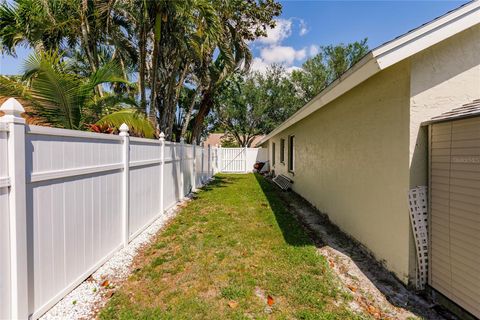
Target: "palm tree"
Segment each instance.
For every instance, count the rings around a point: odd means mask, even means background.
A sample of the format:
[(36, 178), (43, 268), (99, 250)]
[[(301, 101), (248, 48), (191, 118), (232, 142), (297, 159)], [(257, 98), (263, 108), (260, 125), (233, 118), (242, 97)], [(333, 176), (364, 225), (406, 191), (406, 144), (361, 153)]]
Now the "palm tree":
[(205, 54), (205, 48), (209, 47), (218, 40), (222, 29), (220, 25), (216, 9), (209, 0), (189, 0), (187, 1), (166, 1), (165, 6), (159, 6), (160, 11), (156, 11), (154, 34), (154, 42), (158, 44), (157, 52), (154, 45), (151, 84), (151, 112), (158, 113), (160, 129), (165, 132), (167, 138), (172, 139), (174, 122), (180, 94), (187, 76), (195, 71), (194, 61), (201, 61), (201, 56)]
[(98, 116), (98, 110), (106, 105), (115, 106), (121, 103), (125, 104), (127, 98), (115, 96), (98, 97), (95, 93), (95, 86), (111, 83), (126, 83), (120, 73), (119, 67), (114, 63), (107, 64), (101, 67), (94, 73), (88, 77), (82, 77), (70, 71), (69, 65), (57, 51), (48, 51), (44, 52), (37, 52), (29, 56), (25, 61), (23, 81), (17, 81), (11, 78), (0, 77), (0, 95), (18, 97), (30, 102), (33, 108), (33, 113), (38, 117), (44, 119), (49, 125), (70, 129), (82, 129), (86, 123)]
[(205, 117), (207, 116), (213, 106), (214, 97), (217, 91), (228, 76), (240, 68), (248, 70), (252, 59), (251, 53), (245, 40), (236, 32), (236, 28), (229, 24), (228, 20), (224, 22), (225, 29), (223, 35), (219, 43), (219, 53), (216, 59), (212, 60), (213, 52), (216, 49), (211, 47), (212, 53), (205, 55), (204, 65), (208, 66), (207, 76), (202, 77), (202, 99), (199, 105), (199, 109), (196, 115), (191, 137), (191, 142), (197, 142), (203, 129)]
[[(247, 68), (251, 57), (246, 42), (265, 34), (265, 28), (273, 24), (272, 18), (279, 14), (281, 5), (272, 0), (255, 1), (233, 0), (226, 1), (222, 0), (61, 0), (49, 1), (27, 0), (14, 0), (0, 4), (0, 51), (14, 55), (16, 46), (24, 44), (39, 51), (57, 50), (65, 58), (69, 58), (68, 72), (56, 72), (59, 82), (66, 85), (79, 81), (85, 84), (104, 72), (105, 66), (116, 64), (116, 80), (106, 85), (100, 82), (95, 85), (91, 98), (85, 98), (89, 106), (75, 107), (70, 111), (63, 110), (63, 127), (79, 126), (105, 113), (93, 112), (99, 108), (93, 106), (99, 101), (112, 101), (111, 92), (123, 98), (138, 99), (141, 111), (151, 110), (149, 115), (172, 140), (175, 117), (178, 113), (180, 93), (184, 87), (193, 85), (196, 97), (201, 97), (198, 111), (193, 108), (197, 99), (193, 99), (185, 114), (183, 126), (185, 130), (176, 130), (176, 135), (184, 135), (190, 118), (195, 115), (193, 137), (197, 138), (203, 126), (204, 118), (209, 112), (218, 88), (226, 76), (242, 66)], [(55, 74), (56, 70), (41, 69), (29, 85), (30, 94), (44, 81), (47, 74)], [(47, 107), (41, 104), (36, 112), (48, 113)], [(127, 81), (135, 77), (138, 83), (136, 87)], [(2, 78), (3, 88), (9, 87), (8, 79)], [(66, 101), (52, 105), (68, 105)], [(39, 99), (39, 93), (35, 92), (37, 96), (31, 101)], [(80, 113), (74, 108), (81, 108)], [(187, 78), (190, 84), (185, 84)]]

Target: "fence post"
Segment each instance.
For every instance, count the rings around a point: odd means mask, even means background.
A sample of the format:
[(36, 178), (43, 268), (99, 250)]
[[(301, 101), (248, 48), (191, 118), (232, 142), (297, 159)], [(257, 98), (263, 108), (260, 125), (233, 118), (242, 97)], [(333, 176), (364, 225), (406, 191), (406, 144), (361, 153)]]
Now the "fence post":
[(201, 172), (201, 180), (202, 186), (204, 183), (204, 144), (203, 139), (202, 137), (200, 145), (201, 147), (201, 157), (202, 161)]
[(197, 176), (196, 169), (196, 146), (195, 142), (192, 144), (193, 148), (193, 174), (192, 187), (192, 191), (196, 191), (196, 180)]
[(212, 159), (211, 158), (211, 146), (209, 143), (208, 148), (208, 152), (207, 156), (208, 158), (208, 162), (207, 173), (209, 179), (211, 176)]
[(165, 157), (165, 136), (163, 132), (161, 132), (159, 137), (160, 143), (160, 157), (161, 161), (160, 170), (160, 214), (163, 215), (164, 213), (164, 177)]
[(26, 195), (26, 186), (25, 139), (25, 121), (21, 116), (24, 110), (21, 104), (15, 98), (10, 98), (0, 106), (0, 110), (6, 114), (0, 118), (0, 122), (5, 123), (8, 128), (8, 138), (7, 142), (8, 158), (8, 173), (10, 181), (9, 200), (10, 257), (11, 287), (11, 319), (28, 319), (29, 314), (28, 305), (28, 278), (27, 228)]
[(246, 146), (244, 148), (244, 173), (248, 172), (247, 171), (247, 150), (248, 150)]
[(185, 165), (184, 167), (185, 159), (185, 150), (184, 139), (182, 136), (180, 139), (181, 152), (180, 165), (180, 175), (181, 179), (180, 180), (181, 185), (180, 190), (180, 200), (181, 200), (185, 197), (184, 182), (184, 171)]
[(122, 190), (123, 203), (122, 204), (122, 219), (123, 241), (123, 246), (126, 247), (129, 242), (129, 183), (129, 165), (130, 159), (129, 136), (129, 127), (124, 123), (119, 127), (120, 131), (119, 135), (123, 138), (123, 166), (124, 164), (122, 183), (123, 183)]
[(219, 149), (217, 151), (217, 158), (218, 166), (217, 170), (220, 172), (224, 171), (223, 170), (223, 157), (222, 146), (220, 145)]

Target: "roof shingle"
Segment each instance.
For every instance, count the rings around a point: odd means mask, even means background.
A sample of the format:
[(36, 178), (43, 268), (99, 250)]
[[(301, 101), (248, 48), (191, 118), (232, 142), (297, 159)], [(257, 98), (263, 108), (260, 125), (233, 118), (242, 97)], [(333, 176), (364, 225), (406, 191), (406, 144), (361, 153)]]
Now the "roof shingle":
[(480, 99), (476, 99), (471, 102), (463, 105), (463, 106), (455, 108), (438, 116), (436, 116), (425, 122), (421, 124), (424, 125), (431, 124), (433, 123), (447, 121), (476, 116), (480, 116)]

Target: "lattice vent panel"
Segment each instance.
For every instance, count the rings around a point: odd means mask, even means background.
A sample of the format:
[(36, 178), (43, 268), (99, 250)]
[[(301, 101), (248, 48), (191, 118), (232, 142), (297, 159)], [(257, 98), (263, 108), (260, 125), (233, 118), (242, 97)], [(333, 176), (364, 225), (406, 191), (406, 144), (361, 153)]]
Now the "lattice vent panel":
[(417, 257), (416, 287), (420, 290), (424, 289), (427, 282), (428, 270), (428, 221), (427, 198), (427, 186), (420, 186), (409, 190), (409, 197), (410, 219), (414, 235), (416, 245)]

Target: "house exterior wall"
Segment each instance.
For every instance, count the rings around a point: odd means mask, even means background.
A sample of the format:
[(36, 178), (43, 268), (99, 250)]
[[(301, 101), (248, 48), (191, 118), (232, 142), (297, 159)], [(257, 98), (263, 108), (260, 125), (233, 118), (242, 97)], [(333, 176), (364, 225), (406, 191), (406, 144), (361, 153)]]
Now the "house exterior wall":
[(411, 58), (410, 103), (411, 107), (410, 136), (410, 186), (427, 185), (427, 159), (427, 149), (428, 140), (427, 129), (419, 127), (421, 123), (433, 117), (469, 102), (480, 97), (480, 25), (477, 25), (419, 53)]
[[(293, 125), (269, 140), (269, 148), (274, 141), (276, 145), (276, 164), (272, 169), (278, 174), (284, 174), (294, 180), (293, 189), (323, 212), (328, 214), (333, 223), (365, 245), (401, 279), (406, 282), (408, 278), (409, 266), (409, 236), (410, 232), (407, 196), (409, 185), (409, 116), (410, 66), (407, 60), (379, 73), (304, 119)], [(294, 174), (287, 171), (287, 154), (285, 156), (285, 164), (280, 163), (280, 138), (288, 141), (288, 135), (295, 135), (295, 170)], [(287, 144), (284, 152), (289, 150)], [(270, 163), (272, 155), (269, 151)]]

